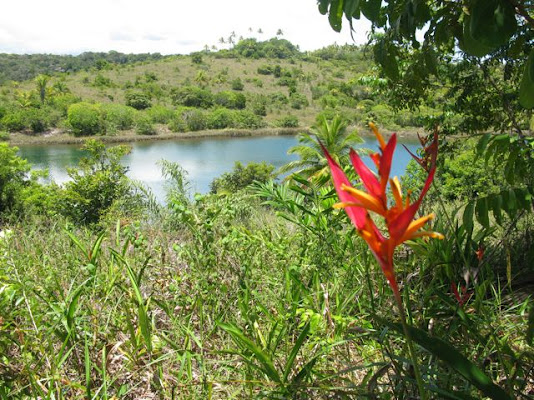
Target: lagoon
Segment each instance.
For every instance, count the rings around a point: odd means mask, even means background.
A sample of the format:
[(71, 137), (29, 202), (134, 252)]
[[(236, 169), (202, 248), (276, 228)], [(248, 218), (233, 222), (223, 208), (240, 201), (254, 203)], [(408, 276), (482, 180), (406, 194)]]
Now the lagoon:
[[(226, 137), (136, 142), (130, 144), (133, 151), (123, 159), (123, 164), (129, 168), (128, 176), (145, 184), (152, 190), (159, 201), (163, 201), (165, 197), (165, 182), (157, 162), (163, 159), (179, 163), (188, 173), (188, 179), (191, 183), (192, 192), (209, 193), (209, 186), (213, 179), (226, 172), (231, 171), (236, 161), (244, 163), (265, 161), (272, 164), (277, 168), (298, 157), (287, 154), (288, 149), (297, 144), (298, 140), (296, 136), (269, 136), (255, 137)], [(84, 156), (80, 145), (30, 145), (20, 146), (19, 155), (30, 162), (34, 169), (49, 169), (49, 179), (61, 184), (68, 180), (67, 168), (76, 166), (80, 158)], [(392, 175), (403, 175), (410, 157), (404, 147), (399, 145), (393, 160)], [(406, 145), (413, 153), (419, 146), (418, 141), (410, 138), (399, 138), (399, 142)], [(364, 138), (365, 143), (353, 147), (357, 148), (378, 149), (377, 141), (373, 138)]]

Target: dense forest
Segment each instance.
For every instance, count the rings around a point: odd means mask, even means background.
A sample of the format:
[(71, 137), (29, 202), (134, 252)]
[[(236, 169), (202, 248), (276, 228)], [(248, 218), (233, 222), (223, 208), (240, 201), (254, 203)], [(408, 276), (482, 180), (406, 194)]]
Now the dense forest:
[[(466, 1), (464, 6), (445, 1), (320, 0), (319, 10), (334, 30), (363, 16), (376, 28), (367, 46), (333, 46), (305, 53), (285, 39), (243, 39), (228, 49), (171, 56), (92, 53), (92, 57), (33, 56), (42, 66), (34, 69), (26, 56), (10, 56), (9, 76), (0, 89), (0, 398), (21, 399), (534, 399), (534, 259), (533, 233), (534, 149), (534, 5), (529, 1)], [(233, 170), (213, 180), (210, 194), (192, 194), (186, 171), (177, 163), (161, 160), (160, 169), (167, 182), (165, 203), (158, 203), (148, 188), (129, 179), (121, 160), (131, 151), (128, 145), (106, 145), (102, 139), (191, 136), (207, 130), (253, 129), (297, 127), (298, 144), (289, 150), (299, 158), (278, 170), (265, 163), (236, 164)], [(51, 138), (58, 141), (83, 140), (86, 157), (68, 171), (70, 180), (61, 185), (43, 181), (11, 144)], [(392, 159), (400, 146), (395, 129), (417, 130), (421, 144), (402, 177), (391, 176)], [(353, 151), (362, 134), (375, 135), (379, 148)], [(428, 29), (419, 44), (414, 32), (424, 26)], [(67, 61), (78, 60), (72, 70), (64, 69)]]

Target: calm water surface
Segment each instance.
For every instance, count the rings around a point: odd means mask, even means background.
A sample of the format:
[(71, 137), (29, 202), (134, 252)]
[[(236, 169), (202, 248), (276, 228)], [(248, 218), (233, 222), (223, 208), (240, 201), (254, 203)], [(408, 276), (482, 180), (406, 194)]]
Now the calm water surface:
[[(279, 167), (299, 157), (287, 154), (288, 149), (297, 144), (297, 138), (293, 136), (271, 136), (267, 137), (217, 138), (187, 139), (132, 143), (132, 152), (122, 160), (129, 169), (128, 174), (130, 178), (143, 182), (152, 189), (158, 199), (162, 201), (165, 196), (164, 181), (158, 161), (164, 159), (178, 163), (187, 171), (193, 192), (207, 193), (212, 180), (224, 173), (232, 170), (235, 160), (244, 163), (265, 161)], [(79, 145), (30, 145), (20, 147), (19, 154), (30, 162), (35, 169), (49, 169), (49, 179), (61, 184), (68, 180), (66, 169), (75, 165), (84, 154)], [(402, 175), (410, 158), (405, 149), (399, 144), (393, 162), (392, 175)], [(402, 139), (400, 141), (414, 152), (419, 146), (417, 141)], [(377, 149), (378, 145), (375, 139), (367, 138), (364, 144), (356, 146)]]

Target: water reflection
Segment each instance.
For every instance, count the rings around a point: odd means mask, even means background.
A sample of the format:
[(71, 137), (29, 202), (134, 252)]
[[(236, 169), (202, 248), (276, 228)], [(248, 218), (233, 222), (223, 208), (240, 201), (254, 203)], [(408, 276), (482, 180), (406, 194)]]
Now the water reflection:
[[(297, 138), (293, 136), (273, 136), (271, 137), (220, 138), (209, 138), (168, 141), (138, 142), (132, 144), (132, 152), (123, 159), (123, 164), (129, 167), (128, 175), (133, 179), (143, 182), (152, 189), (158, 199), (164, 200), (164, 182), (158, 162), (163, 159), (179, 163), (187, 172), (194, 192), (207, 193), (212, 180), (225, 172), (231, 171), (236, 160), (244, 163), (265, 161), (279, 167), (298, 157), (286, 154), (288, 149), (297, 144)], [(68, 181), (67, 168), (75, 166), (84, 153), (78, 145), (34, 145), (20, 147), (20, 155), (31, 163), (35, 169), (49, 169), (50, 180), (60, 183)], [(410, 158), (403, 146), (398, 146), (393, 162), (392, 175), (402, 175)], [(399, 140), (414, 152), (418, 146), (417, 141), (403, 139)], [(378, 145), (374, 139), (368, 138), (364, 144), (357, 146), (377, 149)]]

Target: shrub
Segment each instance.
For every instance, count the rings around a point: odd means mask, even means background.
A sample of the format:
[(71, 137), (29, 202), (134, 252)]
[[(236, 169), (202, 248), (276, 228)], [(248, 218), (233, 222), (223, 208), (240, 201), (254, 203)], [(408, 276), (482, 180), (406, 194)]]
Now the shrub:
[(81, 102), (81, 98), (77, 96), (67, 93), (65, 94), (57, 95), (49, 98), (48, 102), (54, 109), (58, 110), (63, 118), (67, 117), (68, 108), (73, 104)]
[(260, 95), (255, 97), (251, 103), (250, 107), (252, 111), (255, 115), (262, 116), (266, 116), (267, 114), (266, 103), (267, 105), (267, 99), (264, 95)]
[(246, 165), (245, 166), (238, 161), (236, 161), (232, 172), (225, 173), (218, 178), (215, 178), (210, 185), (211, 193), (232, 193), (245, 188), (256, 181), (263, 183), (273, 178), (274, 166), (264, 162), (258, 163), (252, 162)]
[(103, 88), (106, 87), (112, 87), (114, 86), (113, 83), (110, 78), (102, 76), (104, 75), (98, 74), (97, 74), (94, 80), (93, 85), (97, 87)]
[(273, 67), (269, 65), (263, 65), (257, 68), (257, 73), (263, 75), (269, 75), (273, 74)]
[(195, 64), (202, 64), (203, 60), (202, 54), (198, 52), (196, 53), (192, 53), (191, 55), (192, 63)]
[(168, 124), (168, 128), (173, 132), (185, 132), (187, 129), (187, 125), (183, 118), (182, 119), (181, 113), (175, 112), (172, 116)]
[(153, 123), (167, 124), (173, 116), (174, 112), (172, 109), (159, 105), (155, 105), (150, 108), (146, 112), (148, 116), (149, 116)]
[(214, 95), (214, 103), (223, 107), (231, 109), (244, 109), (246, 106), (246, 98), (244, 94), (230, 91), (222, 91)]
[(207, 118), (205, 112), (197, 109), (190, 109), (182, 112), (182, 117), (187, 127), (187, 130), (192, 131), (196, 131), (203, 130), (207, 128)]
[(73, 104), (69, 107), (68, 112), (67, 121), (71, 128), (74, 135), (77, 136), (98, 134), (103, 132), (104, 125), (103, 124), (102, 113), (99, 105), (92, 104), (84, 102)]
[(148, 109), (151, 105), (151, 100), (150, 96), (146, 93), (142, 92), (136, 92), (130, 91), (125, 93), (126, 101), (126, 105), (134, 108), (138, 110)]
[(292, 93), (289, 99), (291, 107), (295, 109), (300, 109), (304, 107), (307, 107), (309, 104), (308, 100), (305, 95), (298, 93)]
[(50, 125), (50, 114), (48, 110), (42, 109), (29, 109), (27, 112), (27, 123), (29, 127), (33, 133), (40, 133), (46, 131)]
[(133, 127), (135, 118), (136, 110), (131, 107), (118, 104), (102, 104), (101, 108), (103, 112), (106, 123), (112, 127), (121, 130), (127, 130)]
[(171, 92), (171, 97), (173, 104), (191, 107), (210, 108), (213, 104), (213, 97), (212, 93), (208, 90), (195, 86), (184, 86), (184, 87), (172, 89)]
[(266, 125), (262, 118), (250, 111), (246, 110), (235, 111), (234, 123), (236, 128), (249, 129), (257, 129), (265, 126)]
[(108, 211), (115, 201), (119, 200), (124, 201), (129, 198), (133, 197), (133, 191), (126, 175), (127, 167), (123, 166), (120, 161), (131, 149), (126, 146), (116, 146), (106, 148), (103, 143), (95, 140), (88, 140), (83, 148), (89, 153), (87, 157), (81, 159), (77, 168), (67, 170), (71, 180), (65, 183), (64, 189), (60, 194), (60, 212), (77, 223), (91, 224), (97, 223), (104, 214)]
[(225, 108), (218, 108), (208, 114), (207, 123), (209, 129), (222, 129), (235, 127), (235, 113), (232, 111)]
[(26, 128), (27, 124), (27, 117), (26, 113), (22, 110), (15, 110), (11, 112), (7, 112), (1, 120), (1, 126), (9, 132), (15, 132), (22, 131)]
[(239, 77), (237, 78), (231, 82), (231, 86), (233, 90), (241, 91), (244, 89), (244, 85)]
[(21, 193), (23, 189), (27, 184), (27, 175), (30, 170), (30, 166), (27, 161), (17, 156), (18, 147), (11, 147), (6, 143), (0, 143), (0, 213), (3, 214), (14, 210), (21, 200)]
[(287, 96), (284, 94), (280, 92), (276, 92), (269, 95), (269, 99), (271, 103), (282, 104), (282, 105), (287, 104), (288, 104), (289, 100)]
[(144, 135), (154, 135), (157, 133), (156, 132), (155, 128), (151, 119), (148, 115), (142, 114), (136, 118), (136, 123), (135, 130), (137, 134)]
[(287, 115), (277, 120), (275, 124), (276, 126), (286, 128), (298, 127), (299, 125), (299, 121), (297, 117), (293, 115)]
[(0, 131), (0, 141), (5, 141), (9, 140), (10, 137), (9, 132), (5, 131)]

